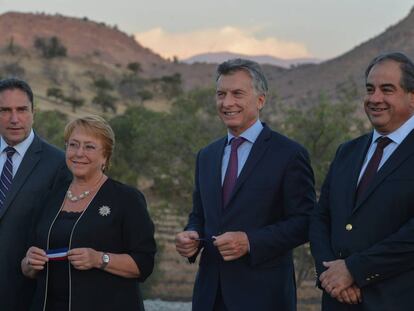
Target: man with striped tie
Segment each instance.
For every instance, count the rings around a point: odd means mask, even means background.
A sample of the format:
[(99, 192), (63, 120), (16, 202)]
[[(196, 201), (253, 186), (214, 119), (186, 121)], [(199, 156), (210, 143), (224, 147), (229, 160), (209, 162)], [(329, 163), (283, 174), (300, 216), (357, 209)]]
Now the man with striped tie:
[(19, 311), (28, 310), (33, 290), (31, 281), (23, 276), (20, 269), (20, 263), (28, 246), (32, 224), (36, 221), (48, 192), (57, 184), (68, 177), (63, 152), (45, 142), (36, 135), (32, 129), (33, 119), (33, 94), (29, 85), (21, 80), (12, 78), (0, 80), (0, 220), (0, 303), (2, 311)]

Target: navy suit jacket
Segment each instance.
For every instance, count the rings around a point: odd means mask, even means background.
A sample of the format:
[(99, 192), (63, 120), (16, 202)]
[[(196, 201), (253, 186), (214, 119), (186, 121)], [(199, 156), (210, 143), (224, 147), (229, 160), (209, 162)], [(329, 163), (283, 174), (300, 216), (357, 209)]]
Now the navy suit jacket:
[(224, 301), (229, 310), (296, 310), (296, 291), (292, 253), (293, 248), (307, 241), (308, 218), (315, 201), (313, 173), (311, 169), (307, 152), (303, 147), (289, 139), (271, 130), (265, 125), (253, 146), (246, 162), (238, 178), (232, 195), (226, 207), (222, 206), (221, 170), (223, 153), (227, 137), (214, 142), (200, 151), (197, 158), (195, 181), (195, 190), (193, 196), (193, 207), (186, 230), (196, 230), (201, 237), (209, 238), (231, 231), (243, 231), (247, 233), (250, 245), (250, 253), (236, 260), (225, 262), (211, 241), (204, 243), (194, 289), (193, 300), (193, 310), (200, 311), (204, 310), (212, 311), (219, 283)]
[(311, 245), (318, 276), (324, 271), (323, 262), (342, 258), (362, 291), (363, 304), (351, 306), (341, 304), (324, 293), (323, 298), (323, 310), (405, 311), (413, 309), (414, 299), (414, 139), (414, 131), (412, 131), (379, 170), (372, 183), (360, 199), (355, 203), (355, 197), (358, 177), (367, 151), (371, 142), (372, 134), (365, 135), (340, 146), (335, 157), (323, 186), (318, 206), (312, 218), (310, 232)]
[(63, 152), (45, 142), (36, 135), (24, 156), (18, 170), (15, 175), (4, 205), (0, 212), (0, 310), (5, 311), (27, 311), (30, 305), (34, 289), (34, 281), (24, 277), (21, 271), (20, 264), (28, 249), (32, 231), (40, 211), (44, 206), (46, 195), (60, 182), (69, 178), (69, 173), (66, 167)]

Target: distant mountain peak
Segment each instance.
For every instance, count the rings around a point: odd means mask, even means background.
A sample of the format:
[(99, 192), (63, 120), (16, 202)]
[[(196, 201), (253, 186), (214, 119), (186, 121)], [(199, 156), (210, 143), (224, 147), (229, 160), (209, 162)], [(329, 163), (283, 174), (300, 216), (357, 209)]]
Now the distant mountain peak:
[(214, 52), (198, 54), (191, 57), (183, 60), (183, 62), (190, 64), (197, 63), (206, 63), (217, 64), (233, 58), (243, 58), (252, 60), (257, 62), (261, 64), (267, 64), (287, 68), (289, 68), (294, 65), (298, 65), (308, 63), (316, 64), (321, 62), (322, 60), (315, 58), (304, 58), (288, 59), (284, 59), (268, 55), (248, 55), (222, 51), (224, 52)]

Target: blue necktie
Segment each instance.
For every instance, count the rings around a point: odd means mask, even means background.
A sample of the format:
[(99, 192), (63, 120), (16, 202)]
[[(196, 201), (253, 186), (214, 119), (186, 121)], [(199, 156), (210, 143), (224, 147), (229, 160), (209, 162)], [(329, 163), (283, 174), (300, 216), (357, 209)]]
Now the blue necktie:
[(11, 186), (12, 181), (13, 177), (13, 166), (12, 157), (16, 151), (13, 147), (8, 146), (3, 150), (7, 153), (7, 158), (2, 171), (0, 178), (0, 209), (2, 209), (8, 192)]

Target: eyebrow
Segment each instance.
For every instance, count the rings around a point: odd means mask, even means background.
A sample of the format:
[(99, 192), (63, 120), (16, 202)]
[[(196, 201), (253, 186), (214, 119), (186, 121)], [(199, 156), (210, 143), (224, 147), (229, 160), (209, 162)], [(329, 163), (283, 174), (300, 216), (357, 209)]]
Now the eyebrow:
[(397, 88), (394, 84), (388, 83), (384, 83), (386, 84), (381, 84), (380, 87), (386, 87)]
[[(390, 83), (386, 83), (379, 85), (380, 88), (387, 87), (396, 88), (396, 86), (394, 84)], [(366, 83), (366, 85), (364, 86), (369, 87), (375, 87), (374, 84), (370, 83)]]
[(71, 139), (67, 142), (74, 142), (86, 144), (96, 144), (96, 142), (90, 141), (83, 141), (83, 142), (76, 139)]

